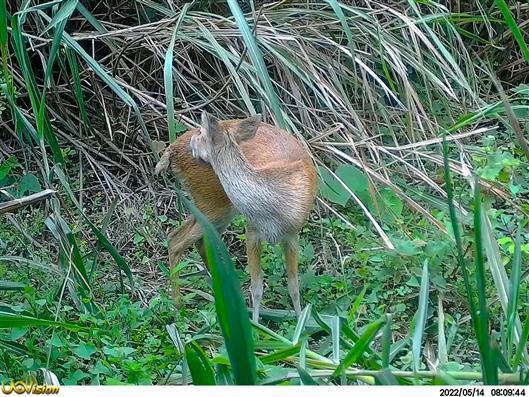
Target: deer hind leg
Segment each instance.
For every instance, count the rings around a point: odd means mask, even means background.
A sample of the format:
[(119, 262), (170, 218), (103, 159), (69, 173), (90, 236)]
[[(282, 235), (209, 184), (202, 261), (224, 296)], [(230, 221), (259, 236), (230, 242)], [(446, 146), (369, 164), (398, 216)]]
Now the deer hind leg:
[(179, 228), (171, 232), (168, 237), (169, 269), (170, 267), (170, 284), (174, 302), (178, 308), (181, 304), (181, 293), (179, 283), (179, 272), (175, 269), (184, 251), (202, 238), (202, 231), (194, 216), (189, 216)]
[[(207, 269), (209, 270), (209, 265), (206, 253), (204, 242), (204, 238), (202, 237), (195, 243), (195, 247), (197, 251), (201, 257)], [(231, 220), (231, 216), (228, 221), (223, 220), (218, 222), (214, 222), (212, 221), (217, 231), (220, 235), (222, 234), (228, 225)]]
[(261, 302), (263, 294), (263, 275), (260, 262), (262, 246), (258, 235), (256, 231), (252, 226), (248, 226), (246, 233), (246, 246), (248, 262), (248, 267), (251, 279), (250, 290), (252, 298), (252, 305), (253, 309), (252, 314), (252, 319), (256, 322), (258, 322)]
[(294, 309), (298, 317), (301, 313), (298, 271), (298, 260), (299, 248), (298, 235), (294, 236), (290, 236), (283, 240), (282, 244), (285, 257), (287, 275), (288, 279), (288, 290), (293, 303)]

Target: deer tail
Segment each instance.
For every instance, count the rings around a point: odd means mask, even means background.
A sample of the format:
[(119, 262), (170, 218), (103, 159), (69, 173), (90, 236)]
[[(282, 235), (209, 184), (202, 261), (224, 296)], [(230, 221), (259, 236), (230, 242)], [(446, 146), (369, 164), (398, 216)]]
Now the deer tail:
[(164, 152), (160, 159), (155, 168), (154, 174), (157, 175), (161, 173), (162, 172), (164, 172), (169, 168), (170, 164), (170, 151), (168, 147)]

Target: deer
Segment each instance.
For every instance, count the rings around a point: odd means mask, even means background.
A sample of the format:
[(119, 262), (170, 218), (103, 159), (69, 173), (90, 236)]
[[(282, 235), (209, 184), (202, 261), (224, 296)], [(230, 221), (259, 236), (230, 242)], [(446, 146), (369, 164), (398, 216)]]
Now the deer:
[[(246, 251), (250, 282), (253, 321), (258, 322), (264, 286), (261, 256), (263, 242), (282, 245), (286, 267), (288, 290), (297, 316), (301, 315), (298, 268), (299, 248), (299, 234), (308, 218), (317, 194), (317, 173), (310, 154), (300, 140), (281, 128), (262, 122), (260, 114), (244, 119), (218, 121), (206, 112), (202, 112), (200, 128), (190, 130), (177, 138), (164, 152), (155, 169), (155, 175), (170, 168), (181, 182), (196, 206), (211, 222), (221, 234), (236, 215), (241, 213), (246, 219)], [(202, 239), (203, 233), (195, 218), (190, 214), (177, 230), (172, 231), (168, 237), (169, 266), (172, 272), (186, 249), (194, 244), (207, 267), (207, 262)]]

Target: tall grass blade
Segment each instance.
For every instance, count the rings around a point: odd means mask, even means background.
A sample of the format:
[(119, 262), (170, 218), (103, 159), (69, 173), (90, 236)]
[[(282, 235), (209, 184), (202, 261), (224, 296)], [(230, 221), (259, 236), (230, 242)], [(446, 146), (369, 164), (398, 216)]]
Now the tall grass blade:
[(438, 318), (438, 365), (442, 366), (447, 363), (448, 359), (447, 345), (445, 333), (445, 318), (443, 304), (443, 294), (439, 292), (438, 299), (438, 307), (437, 305)]
[(415, 323), (412, 340), (413, 364), (413, 370), (417, 372), (420, 368), (420, 361), (422, 340), (427, 318), (429, 291), (429, 283), (428, 262), (426, 259), (423, 266), (419, 296), (419, 303), (415, 318)]
[(247, 309), (244, 302), (239, 282), (232, 261), (217, 231), (209, 221), (184, 195), (179, 192), (180, 198), (199, 223), (204, 233), (204, 241), (208, 263), (210, 268), (215, 299), (216, 310), (228, 354), (233, 370), (234, 379), (237, 384), (244, 385), (251, 385), (256, 383), (256, 368), (254, 352), (254, 346)]
[(351, 350), (347, 354), (331, 376), (336, 377), (340, 376), (343, 372), (345, 370), (358, 361), (361, 357), (367, 350), (370, 343), (385, 323), (387, 321), (384, 319), (380, 319), (368, 325)]
[(195, 341), (191, 341), (185, 345), (185, 353), (186, 359), (194, 385), (215, 385), (215, 374), (210, 361), (201, 347)]
[(231, 12), (234, 17), (248, 50), (252, 62), (255, 67), (260, 81), (263, 87), (266, 92), (268, 101), (277, 123), (281, 128), (286, 128), (286, 123), (283, 116), (279, 99), (274, 89), (272, 81), (268, 73), (263, 57), (256, 40), (237, 1), (235, 0), (227, 0)]
[(40, 319), (35, 317), (13, 313), (4, 311), (0, 311), (0, 329), (11, 328), (25, 327), (32, 326), (43, 326), (62, 327), (74, 331), (83, 329), (87, 329), (86, 328), (70, 322), (61, 322), (44, 319)]
[[(57, 26), (61, 25), (70, 17), (77, 6), (78, 0), (67, 0), (62, 2), (62, 6), (52, 18), (47, 27), (43, 30), (41, 34), (44, 35), (50, 30)], [(61, 40), (62, 32), (64, 30), (64, 26), (61, 28), (56, 30), (54, 37), (54, 41), (57, 36), (59, 41)]]
[(298, 342), (298, 344), (274, 352), (264, 356), (260, 357), (260, 361), (264, 364), (269, 364), (287, 359), (292, 357), (296, 355), (300, 352), (301, 346)]
[(2, 64), (2, 73), (4, 82), (8, 85), (8, 94), (11, 96), (13, 91), (11, 81), (12, 78), (8, 62), (9, 57), (8, 48), (8, 32), (7, 28), (8, 24), (8, 19), (6, 7), (6, 0), (0, 0), (0, 53)]
[(3, 351), (10, 351), (18, 355), (24, 356), (29, 355), (30, 355), (30, 350), (25, 346), (19, 343), (11, 341), (0, 339), (0, 347), (1, 347), (6, 350)]
[(116, 248), (100, 230), (98, 227), (93, 224), (77, 200), (69, 184), (63, 171), (59, 168), (55, 166), (54, 170), (56, 175), (65, 189), (68, 195), (85, 220), (103, 248), (110, 254), (118, 266), (127, 276), (132, 287), (134, 284), (131, 270), (130, 268), (124, 259)]
[(193, 3), (191, 2), (185, 4), (182, 8), (178, 19), (177, 20), (165, 58), (164, 63), (164, 83), (166, 100), (167, 110), (167, 116), (169, 135), (169, 142), (172, 143), (176, 140), (176, 125), (174, 107), (173, 73), (172, 72), (173, 66), (174, 48), (177, 35), (181, 24), (185, 17), (188, 10)]
[(524, 35), (513, 16), (506, 1), (504, 0), (495, 0), (498, 7), (501, 11), (504, 17), (507, 24), (519, 46), (526, 61), (529, 65), (529, 48), (527, 44), (524, 39)]
[(320, 385), (310, 374), (307, 370), (298, 366), (296, 368), (299, 374), (302, 384), (308, 386), (315, 386)]
[(463, 274), (463, 279), (470, 312), (474, 327), (477, 328), (478, 317), (475, 303), (474, 296), (470, 282), (470, 278), (463, 251), (461, 233), (453, 197), (452, 182), (449, 165), (448, 156), (448, 147), (445, 135), (443, 138), (443, 149), (444, 171), (445, 183), (452, 230), (456, 244), (456, 257), (460, 268)]
[(515, 242), (514, 257), (513, 256), (510, 284), (510, 293), (507, 311), (507, 335), (508, 353), (507, 357), (510, 361), (512, 357), (512, 346), (517, 345), (519, 349), (523, 346), (520, 340), (516, 344), (515, 332), (518, 309), (521, 278), (521, 232), (519, 227), (516, 234)]
[(298, 344), (299, 341), (303, 331), (309, 318), (310, 318), (312, 305), (308, 304), (301, 313), (298, 320), (293, 336), (292, 343), (294, 345)]
[(391, 332), (392, 320), (392, 314), (386, 314), (386, 323), (384, 327), (382, 341), (382, 368), (388, 368), (390, 363), (391, 339), (392, 330)]
[(529, 336), (529, 316), (527, 316), (523, 325), (521, 337), (519, 343), (516, 348), (516, 352), (513, 361), (513, 365), (512, 363), (513, 368), (517, 368), (520, 364), (522, 360), (523, 354), (526, 348)]
[(73, 51), (67, 48), (65, 51), (66, 56), (73, 80), (75, 97), (79, 108), (81, 112), (81, 117), (83, 122), (86, 129), (90, 127), (90, 123), (85, 103), (83, 89), (81, 83), (81, 79), (78, 66), (78, 61), (77, 57)]
[(481, 219), (482, 207), (480, 189), (479, 183), (475, 183), (474, 213), (475, 251), (476, 282), (479, 306), (479, 317), (476, 329), (481, 358), (481, 363), (485, 384), (498, 384), (498, 363), (494, 354), (496, 350), (492, 346), (488, 331), (489, 325), (489, 314), (486, 295), (485, 269), (484, 260), (482, 234), (482, 217)]

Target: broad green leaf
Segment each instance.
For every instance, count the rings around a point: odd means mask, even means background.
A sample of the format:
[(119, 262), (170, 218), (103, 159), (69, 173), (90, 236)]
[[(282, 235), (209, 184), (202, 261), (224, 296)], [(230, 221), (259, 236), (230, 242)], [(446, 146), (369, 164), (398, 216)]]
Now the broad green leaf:
[(25, 174), (21, 180), (20, 183), (18, 193), (19, 196), (22, 196), (27, 192), (33, 193), (41, 191), (42, 189), (40, 182), (36, 176), (32, 174)]
[(336, 204), (343, 206), (345, 206), (350, 197), (350, 194), (336, 178), (330, 171), (323, 167), (319, 167), (319, 171), (320, 179), (319, 187), (321, 195), (328, 200)]
[(368, 204), (368, 208), (374, 213), (378, 214), (384, 221), (390, 223), (394, 222), (396, 218), (400, 218), (402, 214), (403, 208), (403, 203), (401, 199), (389, 188), (384, 188), (376, 192), (375, 196), (376, 200), (376, 203), (371, 200)]
[(93, 343), (83, 343), (79, 345), (72, 349), (73, 353), (79, 357), (85, 359), (90, 359), (92, 355), (96, 352), (96, 348)]
[(370, 200), (369, 189), (369, 182), (367, 177), (363, 171), (356, 167), (352, 165), (348, 164), (341, 164), (336, 170), (336, 175), (346, 184), (348, 188), (360, 198), (363, 202), (367, 204)]
[(1, 163), (0, 164), (0, 181), (7, 177), (11, 170), (15, 168), (18, 164), (17, 158), (13, 156), (9, 156), (8, 158)]

